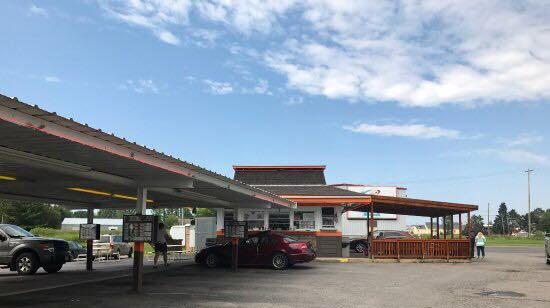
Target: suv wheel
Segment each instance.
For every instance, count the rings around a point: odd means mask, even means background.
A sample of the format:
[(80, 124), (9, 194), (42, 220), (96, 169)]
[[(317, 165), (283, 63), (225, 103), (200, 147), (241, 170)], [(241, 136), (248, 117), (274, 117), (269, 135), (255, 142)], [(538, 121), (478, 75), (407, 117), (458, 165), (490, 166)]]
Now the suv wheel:
[(35, 254), (28, 252), (24, 252), (19, 255), (16, 259), (16, 263), (15, 264), (17, 272), (21, 275), (32, 275), (37, 271), (39, 267), (38, 260)]
[(279, 253), (277, 253), (272, 256), (272, 262), (273, 268), (277, 270), (281, 270), (285, 269), (289, 266), (289, 262), (288, 258), (285, 254)]
[(55, 273), (59, 271), (62, 268), (63, 264), (61, 263), (57, 264), (51, 264), (43, 266), (43, 269), (48, 273)]
[(205, 263), (207, 267), (212, 268), (218, 267), (220, 262), (219, 257), (215, 254), (213, 253), (209, 253), (206, 257), (205, 259)]
[(364, 252), (366, 248), (366, 244), (363, 242), (360, 242), (356, 243), (355, 247), (355, 251), (358, 253), (364, 253)]
[(550, 265), (550, 255), (547, 255), (546, 260), (546, 264)]
[(133, 248), (130, 248), (127, 256), (129, 257), (127, 258), (132, 258), (133, 250)]

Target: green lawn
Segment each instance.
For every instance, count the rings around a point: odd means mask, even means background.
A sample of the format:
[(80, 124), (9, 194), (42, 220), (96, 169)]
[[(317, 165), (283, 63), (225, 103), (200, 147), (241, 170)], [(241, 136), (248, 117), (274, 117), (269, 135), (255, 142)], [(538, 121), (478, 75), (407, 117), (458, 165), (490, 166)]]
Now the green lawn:
[(511, 237), (504, 237), (498, 236), (500, 237), (487, 237), (487, 246), (544, 246), (544, 238), (542, 237), (523, 238)]

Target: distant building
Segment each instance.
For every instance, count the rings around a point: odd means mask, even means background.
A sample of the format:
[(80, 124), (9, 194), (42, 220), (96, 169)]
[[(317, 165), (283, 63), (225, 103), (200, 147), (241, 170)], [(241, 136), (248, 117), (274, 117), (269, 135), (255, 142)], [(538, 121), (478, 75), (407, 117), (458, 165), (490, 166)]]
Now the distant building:
[[(109, 230), (114, 231), (114, 230), (118, 231), (122, 231), (123, 220), (121, 219), (96, 218), (95, 218), (94, 217), (93, 224), (100, 224), (102, 232), (109, 231)], [(80, 224), (87, 224), (87, 218), (66, 218), (62, 221), (61, 228), (62, 230), (73, 231), (79, 231)]]
[[(368, 233), (368, 212), (361, 212), (349, 211), (342, 214), (342, 230), (343, 236), (354, 238), (361, 237), (367, 237)], [(335, 184), (331, 186), (369, 195), (376, 195), (396, 197), (407, 198), (407, 189), (403, 187), (391, 186), (381, 186), (358, 184)], [(402, 231), (406, 230), (406, 216), (402, 215), (386, 214), (381, 214), (375, 213), (375, 230), (389, 230)]]

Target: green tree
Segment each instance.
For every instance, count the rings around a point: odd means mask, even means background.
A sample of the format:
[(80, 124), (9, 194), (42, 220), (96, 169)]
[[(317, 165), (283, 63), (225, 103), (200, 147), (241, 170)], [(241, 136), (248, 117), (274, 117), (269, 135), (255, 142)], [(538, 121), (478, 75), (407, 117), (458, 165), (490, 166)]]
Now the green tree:
[(547, 209), (544, 214), (540, 222), (540, 231), (547, 232), (545, 233), (550, 233), (550, 209)]
[(171, 214), (167, 216), (166, 217), (163, 221), (165, 225), (166, 229), (167, 230), (168, 230), (173, 226), (178, 224), (179, 220), (178, 216)]
[[(477, 232), (484, 231), (484, 220), (482, 216), (480, 215), (472, 215), (470, 221), (471, 226), (471, 230), (477, 233)], [(467, 229), (467, 224), (466, 227)]]
[(509, 232), (512, 232), (513, 229), (522, 229), (523, 224), (524, 225), (523, 221), (523, 217), (516, 212), (515, 209), (513, 209), (509, 211), (507, 216), (508, 218), (508, 222)]
[(71, 216), (70, 211), (60, 206), (56, 205), (29, 202), (24, 201), (0, 200), (0, 215), (5, 223), (10, 223), (15, 224), (25, 229), (29, 230), (36, 227), (42, 227), (59, 228), (63, 219)]
[(196, 216), (199, 217), (215, 217), (216, 215), (216, 213), (214, 209), (206, 208), (197, 208), (196, 212)]
[(88, 213), (87, 210), (78, 210), (76, 211), (72, 211), (70, 217), (79, 218), (87, 218)]
[(496, 234), (509, 234), (508, 217), (508, 213), (507, 206), (505, 202), (502, 202), (499, 207), (498, 212), (494, 220), (493, 225), (493, 232)]

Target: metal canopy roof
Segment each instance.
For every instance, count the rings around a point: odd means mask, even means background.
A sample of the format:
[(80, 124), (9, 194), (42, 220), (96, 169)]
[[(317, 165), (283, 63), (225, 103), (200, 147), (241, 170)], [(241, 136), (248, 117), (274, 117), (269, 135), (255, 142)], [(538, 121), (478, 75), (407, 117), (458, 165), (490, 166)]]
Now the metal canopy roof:
[(148, 205), (155, 207), (179, 207), (186, 206), (209, 207), (245, 207), (258, 208), (281, 207), (295, 207), (295, 203), (266, 191), (250, 186), (197, 166), (115, 136), (76, 122), (8, 97), (0, 95), (0, 198), (25, 199), (54, 203), (76, 208), (88, 207), (101, 208), (134, 208), (137, 187), (148, 187)]
[(354, 204), (352, 204), (346, 208), (346, 210), (357, 211), (362, 211), (366, 212), (370, 211), (370, 206), (372, 205), (375, 213), (379, 213), (396, 214), (418, 216), (433, 217), (438, 217), (466, 213), (477, 210), (479, 206), (467, 204), (433, 201), (416, 199), (395, 197), (374, 195), (368, 195), (363, 202)]

